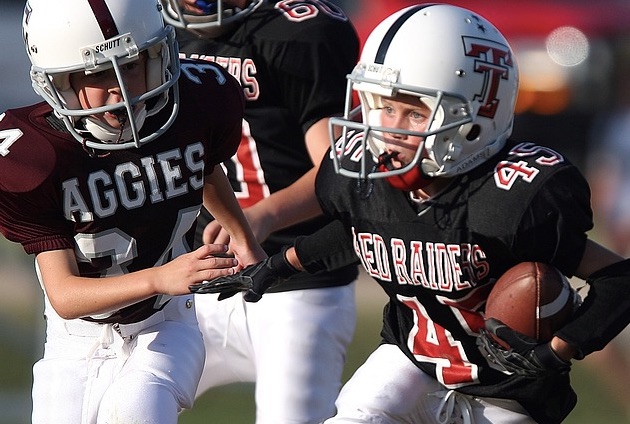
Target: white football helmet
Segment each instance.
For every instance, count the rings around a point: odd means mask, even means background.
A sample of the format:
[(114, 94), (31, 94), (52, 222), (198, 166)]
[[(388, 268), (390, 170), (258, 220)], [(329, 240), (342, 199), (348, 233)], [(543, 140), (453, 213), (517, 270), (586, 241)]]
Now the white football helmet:
[[(173, 27), (164, 25), (158, 0), (100, 0), (96, 1), (80, 0), (27, 0), (23, 17), (23, 34), (26, 48), (31, 64), (31, 77), (33, 89), (54, 109), (55, 114), (61, 118), (72, 135), (86, 147), (103, 150), (114, 150), (138, 147), (153, 140), (168, 129), (176, 118), (179, 105), (179, 96), (177, 83), (180, 73), (177, 46)], [(77, 72), (91, 74), (114, 68), (123, 98), (121, 102), (91, 109), (83, 109), (75, 92), (70, 83), (70, 74)], [(121, 74), (121, 67), (137, 59), (146, 51), (146, 75), (147, 91), (143, 94), (132, 98), (124, 84)], [(170, 114), (154, 133), (139, 136), (146, 117), (154, 115), (164, 108), (170, 97), (172, 101), (172, 109)], [(122, 117), (125, 121), (121, 129), (116, 129), (90, 116), (110, 112)]]
[[(506, 40), (492, 24), (474, 12), (453, 5), (437, 4), (409, 6), (386, 18), (371, 33), (366, 41), (358, 64), (349, 77), (344, 118), (334, 118), (330, 120), (331, 143), (336, 172), (350, 177), (363, 179), (388, 178), (412, 172), (427, 177), (447, 177), (467, 172), (482, 163), (503, 147), (512, 130), (514, 110), (518, 86), (518, 72), (511, 48)], [(394, 97), (399, 93), (416, 96), (433, 110), (425, 132), (414, 132), (382, 127), (380, 123), (382, 97)], [(388, 169), (378, 162), (384, 151), (383, 132), (422, 136), (424, 140), (416, 153), (414, 161), (398, 169)], [(362, 152), (370, 151), (371, 155), (352, 156), (362, 164), (360, 172), (343, 167), (343, 159), (356, 151), (357, 136), (348, 138), (348, 129), (362, 132)], [(357, 91), (361, 104), (360, 108), (352, 109), (352, 90)], [(337, 141), (334, 136), (336, 127), (341, 127), (342, 137)], [(362, 123), (356, 122), (360, 111), (362, 115)]]
[(163, 6), (163, 15), (166, 22), (178, 28), (186, 29), (202, 37), (215, 38), (226, 32), (256, 9), (265, 0), (250, 0), (247, 6), (243, 9), (226, 4), (224, 0), (209, 1), (199, 0), (195, 3), (207, 12), (205, 14), (199, 15), (186, 12), (182, 6), (180, 0), (160, 0)]

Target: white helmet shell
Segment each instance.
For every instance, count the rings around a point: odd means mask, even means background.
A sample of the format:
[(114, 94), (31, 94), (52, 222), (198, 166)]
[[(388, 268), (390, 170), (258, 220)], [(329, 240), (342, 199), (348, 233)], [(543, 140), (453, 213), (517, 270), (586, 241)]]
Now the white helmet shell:
[[(109, 150), (137, 147), (155, 139), (171, 125), (177, 115), (178, 103), (177, 81), (180, 72), (177, 48), (173, 27), (165, 27), (161, 13), (161, 6), (157, 0), (79, 0), (27, 0), (23, 17), (23, 34), (27, 53), (31, 62), (31, 77), (34, 90), (50, 104), (74, 137), (88, 147), (96, 149)], [(121, 103), (83, 110), (70, 83), (69, 75), (74, 72), (95, 73), (113, 68), (117, 76), (123, 99)], [(147, 54), (146, 70), (147, 92), (132, 99), (122, 82), (120, 66), (135, 60), (143, 51)], [(171, 96), (173, 110), (162, 126), (154, 133), (140, 137), (139, 132), (146, 116), (156, 115), (166, 104)], [(130, 125), (120, 131), (109, 127), (89, 116), (110, 111), (125, 111)]]
[[(503, 147), (512, 130), (515, 103), (518, 89), (518, 70), (509, 43), (492, 24), (474, 12), (457, 6), (442, 4), (415, 5), (401, 10), (386, 18), (370, 34), (363, 48), (359, 63), (349, 77), (349, 86), (344, 119), (334, 117), (330, 127), (341, 126), (345, 136), (348, 128), (360, 129), (364, 134), (363, 143), (376, 159), (382, 152), (384, 147), (379, 135), (383, 132), (405, 132), (380, 127), (377, 117), (381, 97), (393, 97), (400, 93), (417, 96), (434, 111), (427, 131), (420, 133), (408, 133), (422, 136), (424, 140), (413, 162), (400, 169), (388, 172), (369, 168), (369, 162), (359, 173), (342, 170), (344, 175), (361, 178), (381, 178), (403, 173), (418, 165), (428, 177), (447, 177), (467, 172), (482, 163)], [(347, 149), (343, 138), (338, 142), (332, 140), (335, 164), (338, 172)], [(361, 101), (362, 125), (353, 122), (351, 91), (357, 91)]]

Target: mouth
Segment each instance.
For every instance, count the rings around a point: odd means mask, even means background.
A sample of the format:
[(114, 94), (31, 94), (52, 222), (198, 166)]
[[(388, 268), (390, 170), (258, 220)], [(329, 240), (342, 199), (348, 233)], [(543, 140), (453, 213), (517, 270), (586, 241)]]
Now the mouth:
[(114, 127), (124, 127), (124, 126), (128, 120), (128, 115), (126, 110), (121, 109), (113, 111), (103, 113), (103, 117), (108, 124)]
[(403, 163), (398, 160), (399, 152), (390, 152), (381, 154), (378, 159), (377, 167), (383, 166), (390, 170), (400, 168)]

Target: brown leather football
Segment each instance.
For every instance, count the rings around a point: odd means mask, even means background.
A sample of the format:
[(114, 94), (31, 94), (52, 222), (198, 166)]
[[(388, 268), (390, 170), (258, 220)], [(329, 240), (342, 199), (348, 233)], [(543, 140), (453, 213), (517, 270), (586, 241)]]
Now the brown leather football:
[(575, 310), (577, 295), (567, 279), (553, 266), (538, 262), (523, 262), (509, 269), (497, 280), (488, 297), (485, 310), (485, 317), (498, 319), (516, 331), (542, 342), (549, 341), (555, 332), (567, 322)]

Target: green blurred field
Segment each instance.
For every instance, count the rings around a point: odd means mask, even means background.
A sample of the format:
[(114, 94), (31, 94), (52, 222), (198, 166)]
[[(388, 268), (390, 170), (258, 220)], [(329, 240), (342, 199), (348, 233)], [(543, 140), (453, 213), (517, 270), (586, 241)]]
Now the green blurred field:
[[(0, 297), (0, 424), (26, 424), (30, 422), (30, 403), (31, 365), (41, 353), (43, 339), (41, 293), (32, 270), (32, 260), (0, 238), (0, 279), (3, 293)], [(254, 422), (253, 385), (237, 384), (210, 391), (198, 400), (193, 410), (184, 412), (180, 420), (180, 424), (200, 424), (204, 423), (229, 424), (250, 424)], [(605, 388), (594, 375), (586, 371), (583, 364), (575, 363), (573, 374), (574, 387), (579, 397), (578, 406), (565, 422), (569, 424), (629, 424), (628, 420), (624, 419), (620, 409), (611, 401)], [(380, 312), (385, 299), (377, 286), (368, 279), (363, 278), (359, 281), (357, 294), (359, 311), (358, 325), (354, 340), (349, 351), (344, 380), (357, 368), (378, 343), (380, 326)]]

